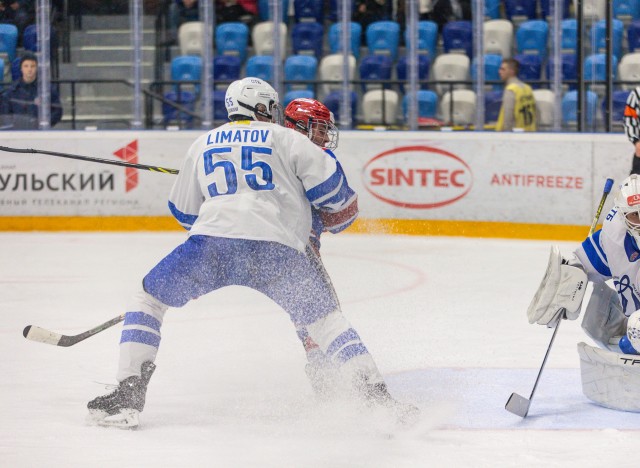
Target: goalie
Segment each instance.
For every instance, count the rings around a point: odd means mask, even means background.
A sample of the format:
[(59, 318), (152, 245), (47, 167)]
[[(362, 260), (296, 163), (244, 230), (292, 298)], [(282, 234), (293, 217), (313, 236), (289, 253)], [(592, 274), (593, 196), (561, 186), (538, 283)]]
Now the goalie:
[[(527, 312), (529, 322), (554, 327), (563, 318), (574, 320), (579, 316), (587, 281), (593, 282), (593, 291), (583, 316), (582, 327), (587, 335), (597, 343), (598, 348), (582, 343), (577, 344), (580, 357), (583, 393), (591, 400), (603, 406), (619, 410), (640, 412), (640, 355), (640, 320), (640, 176), (633, 174), (623, 181), (615, 198), (614, 207), (607, 215), (601, 230), (590, 235), (575, 251), (569, 260), (562, 258), (557, 247), (552, 248), (545, 276)], [(604, 282), (612, 279), (615, 290)]]

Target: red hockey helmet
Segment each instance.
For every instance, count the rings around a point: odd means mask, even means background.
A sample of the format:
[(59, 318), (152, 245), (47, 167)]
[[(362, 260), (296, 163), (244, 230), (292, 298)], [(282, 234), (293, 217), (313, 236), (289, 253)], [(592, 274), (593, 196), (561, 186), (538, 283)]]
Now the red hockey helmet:
[(338, 130), (335, 125), (333, 113), (322, 103), (314, 99), (299, 98), (291, 101), (285, 110), (285, 126), (304, 134), (314, 143), (319, 146), (334, 150), (338, 145)]

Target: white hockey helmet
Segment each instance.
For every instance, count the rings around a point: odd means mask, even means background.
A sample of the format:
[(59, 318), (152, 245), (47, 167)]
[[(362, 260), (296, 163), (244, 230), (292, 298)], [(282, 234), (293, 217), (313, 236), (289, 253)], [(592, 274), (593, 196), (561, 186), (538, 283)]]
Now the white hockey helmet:
[(252, 77), (248, 77), (243, 79), (232, 82), (227, 89), (225, 97), (225, 103), (229, 119), (233, 119), (233, 117), (246, 117), (257, 121), (258, 116), (269, 119), (274, 122), (278, 123), (282, 123), (282, 109), (279, 103), (278, 94), (270, 84), (258, 78)]
[(629, 233), (640, 247), (640, 177), (636, 174), (632, 174), (621, 183), (619, 191), (615, 198), (615, 206), (622, 215)]

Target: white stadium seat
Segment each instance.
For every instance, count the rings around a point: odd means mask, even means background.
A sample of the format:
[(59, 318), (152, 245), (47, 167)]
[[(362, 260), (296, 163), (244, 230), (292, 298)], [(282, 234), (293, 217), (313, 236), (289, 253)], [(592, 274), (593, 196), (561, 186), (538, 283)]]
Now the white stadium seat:
[[(456, 125), (468, 125), (473, 123), (475, 118), (476, 98), (475, 92), (467, 89), (459, 89), (452, 92), (447, 92), (442, 98), (440, 106), (440, 119), (446, 123)], [(451, 104), (453, 98), (453, 113), (451, 113)]]
[[(398, 108), (400, 99), (398, 93), (392, 90), (378, 90), (369, 90), (363, 95), (362, 104), (362, 111), (364, 123), (369, 124), (379, 124), (392, 125), (396, 123)], [(383, 115), (383, 105), (384, 107), (384, 118)]]
[[(470, 60), (467, 55), (452, 53), (447, 54), (441, 54), (437, 56), (432, 68), (432, 76), (434, 81), (464, 81), (470, 79)], [(441, 95), (450, 90), (450, 87), (445, 85), (436, 85), (436, 92)], [(463, 84), (453, 85), (453, 89), (461, 89), (469, 87)]]
[(503, 59), (511, 57), (514, 38), (514, 30), (512, 21), (501, 19), (485, 21), (483, 29), (484, 33), (484, 53), (501, 55)]
[(178, 42), (181, 55), (203, 55), (204, 35), (204, 23), (199, 21), (185, 22), (178, 28)]
[[(253, 47), (256, 55), (272, 55), (274, 48), (273, 34), (274, 24), (272, 21), (267, 21), (256, 24), (253, 28), (251, 33), (252, 35)], [(280, 23), (280, 46), (282, 53), (286, 52), (287, 25), (281, 22)]]

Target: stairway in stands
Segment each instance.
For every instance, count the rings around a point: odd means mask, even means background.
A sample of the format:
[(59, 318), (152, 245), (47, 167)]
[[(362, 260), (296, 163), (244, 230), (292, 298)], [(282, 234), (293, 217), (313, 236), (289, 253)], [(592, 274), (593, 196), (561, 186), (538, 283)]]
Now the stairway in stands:
[[(102, 15), (104, 16), (82, 16), (82, 29), (71, 29), (71, 63), (60, 63), (60, 80), (132, 80), (132, 65), (133, 57), (131, 43), (130, 20), (128, 16)], [(75, 86), (76, 129), (96, 127), (100, 129), (130, 129), (133, 112), (133, 88), (123, 83), (82, 83)], [(155, 47), (154, 16), (143, 16), (143, 46), (142, 50), (143, 72), (143, 88), (147, 88), (153, 77)], [(54, 128), (59, 129), (72, 129), (72, 109), (74, 105), (72, 101), (71, 84), (61, 84), (60, 91), (64, 113), (62, 122)]]

